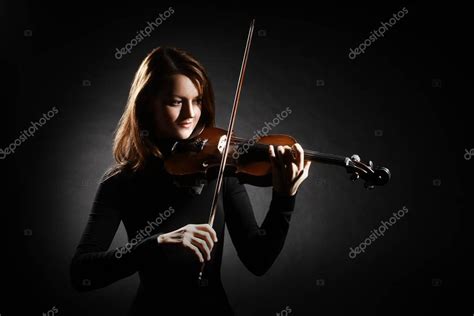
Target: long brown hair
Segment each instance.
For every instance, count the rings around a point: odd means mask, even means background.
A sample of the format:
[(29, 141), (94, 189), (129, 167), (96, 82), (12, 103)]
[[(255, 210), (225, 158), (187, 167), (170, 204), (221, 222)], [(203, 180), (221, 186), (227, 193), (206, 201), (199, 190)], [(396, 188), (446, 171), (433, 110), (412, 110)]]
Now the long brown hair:
[(215, 112), (214, 95), (211, 83), (203, 66), (188, 53), (176, 48), (166, 47), (158, 47), (148, 54), (141, 64), (135, 75), (129, 94), (125, 109), (116, 129), (113, 150), (116, 166), (107, 173), (113, 174), (125, 168), (135, 171), (143, 168), (147, 159), (151, 156), (163, 158), (162, 153), (154, 141), (156, 132), (153, 121), (152, 104), (159, 93), (164, 90), (171, 76), (177, 74), (185, 75), (192, 81), (202, 96), (202, 105), (201, 116), (195, 130), (204, 127), (213, 127), (215, 123)]

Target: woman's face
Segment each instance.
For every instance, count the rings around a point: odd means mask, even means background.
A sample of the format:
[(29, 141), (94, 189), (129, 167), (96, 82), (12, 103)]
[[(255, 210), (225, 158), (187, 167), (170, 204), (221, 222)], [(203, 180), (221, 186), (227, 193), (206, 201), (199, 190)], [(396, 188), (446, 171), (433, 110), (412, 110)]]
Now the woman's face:
[(202, 97), (190, 79), (186, 76), (178, 74), (172, 76), (169, 83), (167, 91), (163, 91), (157, 99), (153, 107), (155, 129), (158, 137), (161, 138), (169, 137), (179, 139), (186, 139), (191, 135), (199, 120), (201, 115), (201, 103)]

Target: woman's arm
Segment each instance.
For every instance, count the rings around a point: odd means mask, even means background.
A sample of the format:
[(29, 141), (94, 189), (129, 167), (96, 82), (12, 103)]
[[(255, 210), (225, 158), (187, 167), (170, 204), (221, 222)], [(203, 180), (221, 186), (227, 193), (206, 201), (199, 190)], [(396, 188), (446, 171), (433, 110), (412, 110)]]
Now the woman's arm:
[(150, 236), (134, 246), (127, 252), (122, 252), (118, 249), (108, 250), (121, 221), (120, 208), (120, 187), (116, 178), (112, 177), (100, 183), (94, 201), (89, 217), (88, 222), (70, 265), (70, 274), (72, 286), (79, 291), (88, 291), (106, 286), (118, 280), (131, 275), (138, 270), (143, 260), (144, 254), (159, 251), (159, 245), (157, 241), (158, 235)]
[(255, 217), (248, 195), (244, 185), (239, 183), (236, 178), (231, 177), (225, 179), (225, 193), (224, 198), (225, 220), (229, 230), (230, 235), (239, 257), (245, 266), (254, 274), (260, 276), (264, 274), (271, 266), (279, 254), (284, 244), (289, 227), (292, 212), (294, 209), (296, 194), (292, 196), (284, 195), (272, 189), (272, 199), (269, 210), (261, 226), (258, 226)]

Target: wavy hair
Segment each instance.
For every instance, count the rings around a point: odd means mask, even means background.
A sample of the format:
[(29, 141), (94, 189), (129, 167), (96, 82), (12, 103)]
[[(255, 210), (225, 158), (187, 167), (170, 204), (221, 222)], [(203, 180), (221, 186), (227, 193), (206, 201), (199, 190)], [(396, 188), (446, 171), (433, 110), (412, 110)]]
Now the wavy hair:
[(126, 168), (136, 171), (142, 169), (150, 156), (163, 158), (163, 154), (155, 143), (156, 137), (153, 119), (152, 105), (158, 94), (166, 88), (171, 76), (178, 74), (186, 75), (194, 84), (202, 97), (202, 104), (201, 117), (194, 131), (207, 127), (215, 127), (215, 106), (214, 95), (211, 83), (204, 68), (194, 57), (182, 50), (170, 47), (159, 47), (151, 51), (142, 62), (136, 73), (130, 89), (128, 99), (123, 113), (116, 129), (113, 147), (113, 153), (116, 164), (107, 174), (112, 175)]

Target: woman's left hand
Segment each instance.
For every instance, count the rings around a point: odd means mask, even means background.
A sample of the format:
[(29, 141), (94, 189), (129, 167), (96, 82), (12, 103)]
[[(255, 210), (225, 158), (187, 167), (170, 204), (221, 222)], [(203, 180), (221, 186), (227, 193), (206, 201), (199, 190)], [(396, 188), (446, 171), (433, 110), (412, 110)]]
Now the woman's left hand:
[(303, 149), (299, 143), (296, 143), (291, 147), (287, 145), (283, 146), (276, 146), (276, 153), (273, 145), (269, 145), (269, 152), (272, 169), (272, 181), (274, 190), (282, 194), (291, 196), (295, 195), (300, 185), (308, 176), (309, 169), (312, 161), (304, 161), (304, 153)]

